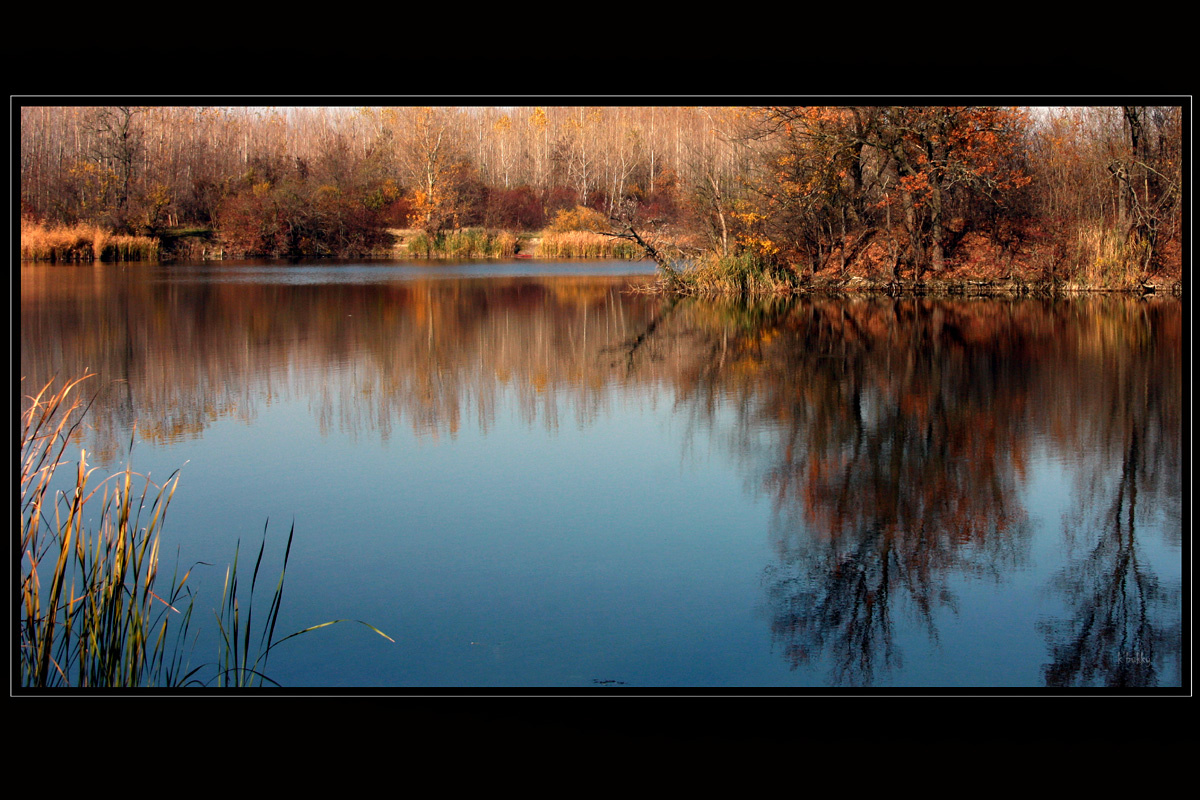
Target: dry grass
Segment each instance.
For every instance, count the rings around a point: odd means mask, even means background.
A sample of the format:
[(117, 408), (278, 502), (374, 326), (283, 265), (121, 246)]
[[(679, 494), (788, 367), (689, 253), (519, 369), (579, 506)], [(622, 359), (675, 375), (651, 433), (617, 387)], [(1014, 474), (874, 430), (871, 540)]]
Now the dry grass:
[(1097, 226), (1081, 226), (1066, 246), (1065, 262), (1071, 278), (1076, 282), (1093, 288), (1114, 289), (1133, 289), (1145, 280), (1144, 263), (1147, 251), (1145, 243), (1135, 239), (1129, 239), (1113, 229)]
[(155, 260), (158, 256), (160, 244), (157, 238), (116, 234), (94, 225), (85, 224), (49, 227), (22, 220), (21, 231), (21, 260), (26, 261), (48, 261), (52, 263), (63, 263), (129, 261)]
[(517, 251), (518, 238), (515, 234), (505, 231), (494, 232), (477, 229), (464, 229), (442, 233), (434, 237), (419, 231), (410, 236), (406, 242), (407, 252), (410, 257), (435, 258), (508, 258), (513, 256)]
[(687, 291), (698, 294), (729, 295), (762, 295), (785, 294), (794, 290), (797, 283), (797, 274), (789, 269), (768, 266), (764, 264), (752, 254), (740, 254), (722, 258), (715, 255), (698, 261), (682, 274)]
[(634, 243), (589, 231), (580, 231), (556, 232), (547, 230), (542, 238), (537, 251), (537, 256), (543, 258), (601, 258), (625, 260), (639, 260), (645, 257), (644, 251)]

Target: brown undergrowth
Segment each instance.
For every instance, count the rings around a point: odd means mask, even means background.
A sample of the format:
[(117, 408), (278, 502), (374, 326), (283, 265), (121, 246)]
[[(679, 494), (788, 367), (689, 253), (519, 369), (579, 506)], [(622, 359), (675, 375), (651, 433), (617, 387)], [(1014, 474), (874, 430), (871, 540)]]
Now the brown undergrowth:
[(693, 294), (784, 294), (809, 291), (944, 291), (948, 292), (1107, 291), (1179, 291), (1182, 279), (1178, 246), (1164, 246), (1156, 263), (1148, 263), (1144, 252), (1110, 231), (1084, 228), (1049, 233), (1043, 227), (1033, 226), (1001, 236), (972, 232), (961, 235), (940, 270), (913, 266), (910, 247), (904, 232), (880, 232), (864, 241), (847, 237), (845, 247), (826, 254), (817, 264), (798, 264), (756, 258), (746, 252), (722, 258), (714, 255), (690, 260), (683, 271), (682, 281), (661, 280), (648, 290)]

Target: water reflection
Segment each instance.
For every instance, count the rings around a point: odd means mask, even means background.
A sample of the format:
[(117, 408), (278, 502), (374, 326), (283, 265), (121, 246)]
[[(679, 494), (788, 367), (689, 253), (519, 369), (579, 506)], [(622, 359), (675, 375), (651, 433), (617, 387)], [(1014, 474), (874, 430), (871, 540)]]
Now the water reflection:
[[(1179, 503), (1180, 304), (1113, 300), (1068, 303), (878, 299), (704, 303), (674, 311), (674, 329), (660, 332), (664, 347), (693, 357), (675, 376), (681, 399), (701, 425), (720, 430), (757, 490), (772, 499), (776, 513), (772, 534), (777, 560), (764, 571), (771, 631), (784, 657), (794, 669), (827, 659), (834, 685), (868, 685), (904, 664), (895, 633), (902, 609), (937, 643), (939, 612), (958, 610), (950, 579), (966, 575), (998, 581), (1029, 564), (1030, 521), (1022, 504), (1032, 450), (1050, 445), (1076, 469), (1078, 510), (1064, 525), (1068, 539), (1090, 552), (1061, 571), (1052, 584), (1073, 610), (1073, 617), (1042, 622), (1052, 661), (1044, 670), (1046, 685), (1158, 686), (1163, 659), (1179, 656), (1178, 588), (1164, 588), (1136, 551), (1137, 496), (1155, 495), (1141, 506), (1169, 516)], [(1177, 526), (1159, 524), (1160, 535), (1177, 545)], [(722, 419), (727, 408), (737, 410), (732, 425)]]
[(1147, 536), (1165, 535), (1177, 546), (1181, 530), (1178, 515), (1181, 480), (1181, 362), (1179, 306), (1128, 305), (1117, 308), (1119, 325), (1105, 326), (1092, 319), (1080, 324), (1088, 343), (1082, 362), (1083, 387), (1066, 382), (1067, 406), (1075, 411), (1057, 427), (1063, 437), (1105, 457), (1079, 460), (1075, 507), (1064, 523), (1064, 535), (1073, 557), (1053, 580), (1053, 588), (1065, 601), (1070, 613), (1041, 626), (1053, 660), (1043, 668), (1047, 685), (1135, 687), (1178, 684), (1181, 674), (1181, 594), (1178, 582), (1163, 582), (1145, 556)]
[[(282, 398), (303, 398), (318, 429), (385, 441), (404, 427), (430, 441), (453, 440), (467, 423), (486, 436), (503, 408), (511, 407), (526, 425), (554, 432), (565, 420), (588, 427), (625, 397), (668, 398), (694, 438), (716, 439), (754, 496), (770, 503), (772, 561), (763, 568), (761, 595), (772, 645), (789, 669), (849, 687), (921, 680), (905, 671), (915, 637), (947, 649), (946, 623), (964, 608), (963, 578), (1000, 586), (1025, 570), (1043, 573), (1038, 624), (1029, 626), (1046, 656), (1030, 668), (1049, 686), (1154, 686), (1180, 683), (1180, 597), (1178, 573), (1157, 555), (1180, 547), (1181, 307), (1179, 301), (800, 299), (731, 303), (627, 293), (628, 277), (571, 276), (303, 282), (174, 280), (164, 271), (22, 269), (21, 364), (27, 387), (89, 368), (108, 383), (88, 416), (101, 459), (115, 459), (134, 419), (143, 438), (159, 444), (201, 439), (213, 421), (229, 416), (252, 424), (262, 407)], [(1063, 520), (1040, 518), (1028, 505), (1032, 482), (1049, 462), (1070, 476), (1071, 509)], [(1034, 556), (1034, 539), (1051, 535), (1068, 556), (1055, 564)]]
[(910, 610), (930, 638), (937, 639), (936, 609), (957, 605), (946, 579), (953, 573), (969, 572), (999, 577), (1024, 561), (1028, 529), (1017, 491), (1024, 472), (1030, 365), (1022, 356), (1038, 337), (1012, 306), (886, 300), (699, 304), (689, 323), (708, 338), (713, 355), (691, 372), (683, 395), (701, 417), (712, 420), (726, 395), (739, 412), (728, 443), (757, 479), (757, 489), (770, 497), (777, 512), (772, 536), (778, 560), (765, 571), (771, 631), (793, 669), (825, 656), (831, 661), (834, 684), (871, 685), (878, 671), (902, 667), (903, 654), (895, 643), (896, 615)]
[(371, 283), (309, 283), (171, 280), (168, 272), (151, 277), (131, 271), (53, 271), (28, 268), (22, 275), (21, 362), (27, 384), (40, 386), (54, 374), (73, 375), (90, 368), (107, 386), (88, 416), (100, 442), (96, 456), (109, 462), (122, 452), (118, 442), (136, 418), (142, 437), (162, 444), (200, 437), (215, 418), (230, 416), (252, 423), (260, 404), (291, 397), (305, 397), (321, 428), (389, 438), (399, 422), (428, 437), (454, 436), (468, 414), (485, 429), (493, 422), (499, 392), (513, 391), (523, 420), (554, 428), (564, 406), (584, 425), (604, 405), (613, 370), (603, 347), (622, 341), (653, 312), (653, 298), (621, 295), (631, 279), (586, 277), (466, 279), (408, 279)]

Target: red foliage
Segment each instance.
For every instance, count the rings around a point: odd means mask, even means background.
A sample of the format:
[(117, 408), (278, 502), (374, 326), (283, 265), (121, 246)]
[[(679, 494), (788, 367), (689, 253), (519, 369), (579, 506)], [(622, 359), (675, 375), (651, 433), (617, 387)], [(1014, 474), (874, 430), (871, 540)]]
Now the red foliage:
[(555, 186), (548, 191), (544, 202), (545, 214), (547, 218), (553, 218), (556, 212), (562, 210), (571, 210), (578, 205), (578, 194), (574, 189), (564, 186)]
[(649, 219), (659, 220), (665, 223), (673, 223), (678, 221), (680, 209), (677, 203), (673, 186), (666, 189), (656, 191), (645, 198), (641, 205), (640, 216)]
[(345, 193), (328, 185), (314, 186), (308, 182), (288, 179), (275, 187), (264, 181), (223, 200), (218, 213), (218, 223), (226, 248), (233, 253), (272, 256), (298, 256), (355, 255), (365, 253), (382, 241), (380, 211), (370, 208), (367, 199), (355, 193)]
[(542, 206), (534, 190), (526, 184), (512, 189), (491, 189), (487, 194), (484, 224), (489, 227), (513, 230), (535, 230), (544, 226), (546, 219)]

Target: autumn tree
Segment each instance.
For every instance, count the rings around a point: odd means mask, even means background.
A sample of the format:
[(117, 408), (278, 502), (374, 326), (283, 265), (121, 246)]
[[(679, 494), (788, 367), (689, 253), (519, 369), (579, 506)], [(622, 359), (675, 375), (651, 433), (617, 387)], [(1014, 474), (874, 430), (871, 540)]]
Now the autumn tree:
[(899, 174), (899, 187), (904, 209), (904, 220), (914, 247), (918, 269), (927, 263), (936, 273), (944, 269), (949, 216), (957, 203), (970, 196), (980, 196), (995, 204), (1004, 204), (1006, 193), (1029, 183), (1016, 158), (1028, 123), (1028, 113), (1014, 107), (891, 107), (884, 109), (860, 135), (865, 143), (889, 155)]
[(399, 162), (412, 188), (412, 218), (416, 225), (432, 236), (458, 224), (458, 218), (463, 209), (460, 191), (460, 181), (467, 167), (455, 122), (456, 111), (447, 108), (417, 107), (392, 110), (397, 126), (397, 153)]
[(132, 227), (130, 204), (134, 183), (136, 179), (135, 169), (139, 166), (143, 145), (143, 132), (140, 119), (146, 109), (130, 106), (96, 108), (89, 119), (94, 135), (92, 150), (96, 161), (111, 170), (117, 177), (112, 211), (114, 224), (119, 230)]
[[(754, 203), (743, 213), (744, 239), (766, 255), (777, 254), (817, 269), (837, 250), (844, 264), (847, 249), (859, 244), (880, 209), (890, 222), (892, 203), (900, 204), (896, 216), (907, 235), (908, 259), (919, 273), (927, 267), (939, 272), (945, 268), (947, 254), (971, 222), (967, 211), (975, 200), (1002, 207), (1013, 190), (1029, 183), (1019, 159), (1026, 127), (1026, 113), (1017, 109), (988, 107), (776, 107), (764, 109), (745, 136), (759, 155), (756, 171), (749, 177)], [(950, 228), (955, 215), (961, 224)]]
[(1030, 141), (1030, 160), (1036, 188), (1034, 199), (1038, 215), (1053, 227), (1055, 244), (1067, 266), (1084, 274), (1106, 272), (1119, 265), (1135, 279), (1165, 269), (1170, 273), (1180, 266), (1181, 222), (1182, 109), (1176, 106), (1057, 107), (1040, 113)]
[(1118, 222), (1141, 255), (1141, 270), (1148, 272), (1161, 255), (1160, 236), (1164, 231), (1171, 235), (1179, 229), (1181, 160), (1180, 156), (1181, 109), (1176, 107), (1121, 106), (1123, 136), (1112, 150), (1108, 169), (1118, 184)]
[(682, 157), (677, 166), (685, 182), (685, 194), (696, 220), (707, 236), (714, 251), (726, 256), (730, 254), (734, 235), (732, 218), (739, 199), (739, 186), (738, 163), (733, 152), (738, 146), (738, 131), (744, 123), (743, 113), (739, 109), (721, 108), (701, 108), (695, 119), (701, 130), (688, 138), (682, 147)]
[(125, 106), (110, 107), (23, 109), (21, 117), (22, 133), (22, 199), (26, 212), (38, 217), (60, 221), (101, 223), (126, 230), (135, 226), (133, 199), (136, 186), (144, 169), (143, 125), (144, 109)]
[(851, 126), (853, 111), (836, 107), (766, 108), (745, 134), (759, 152), (759, 159), (747, 179), (751, 202), (737, 213), (743, 227), (740, 237), (743, 244), (766, 258), (782, 257), (807, 267), (815, 273), (842, 244), (849, 227), (858, 224), (863, 203), (861, 182), (863, 141), (859, 130)]

